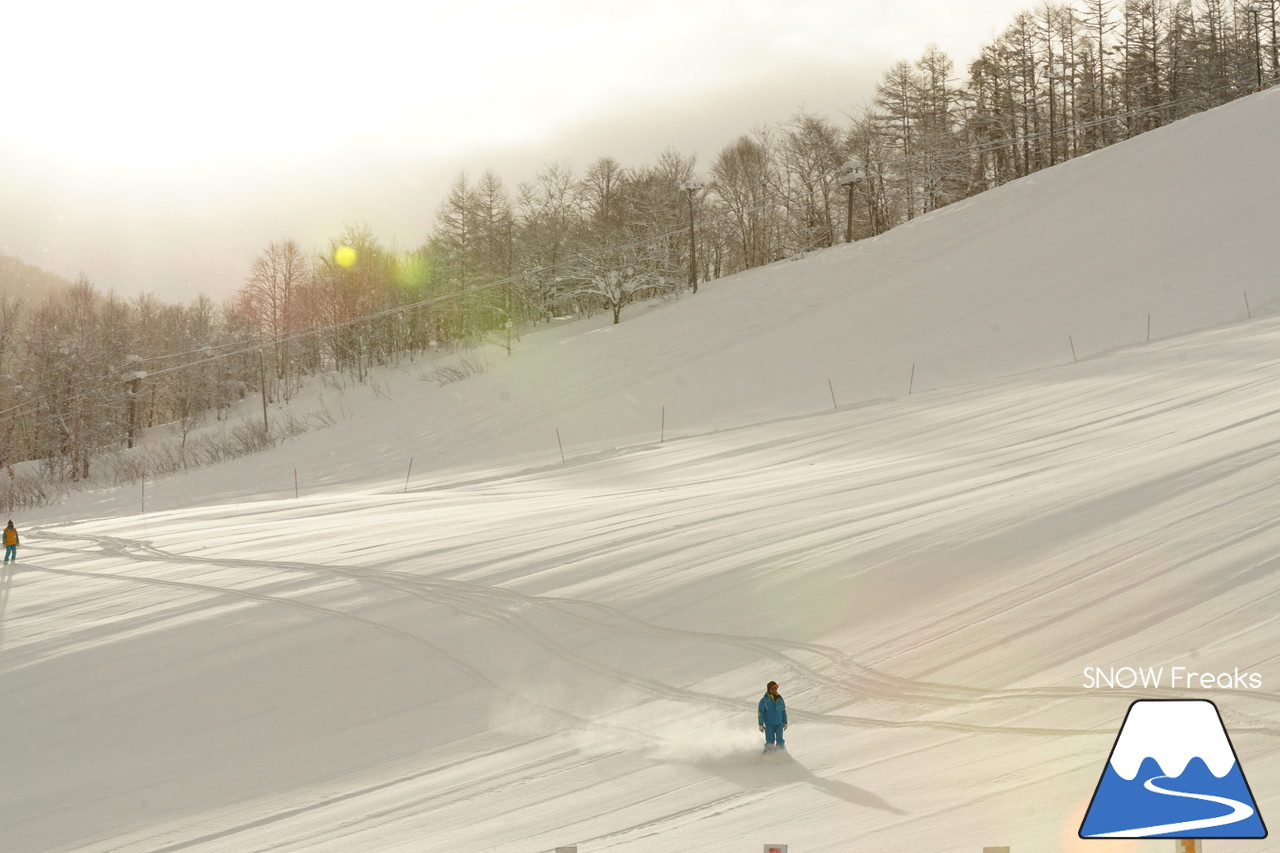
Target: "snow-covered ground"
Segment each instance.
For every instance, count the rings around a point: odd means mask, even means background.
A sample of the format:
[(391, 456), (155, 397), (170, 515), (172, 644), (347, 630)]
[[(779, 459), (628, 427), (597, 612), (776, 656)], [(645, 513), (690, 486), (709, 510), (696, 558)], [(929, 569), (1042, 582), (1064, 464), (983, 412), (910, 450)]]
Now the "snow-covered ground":
[[(82, 495), (17, 520), (25, 535), (20, 563), (0, 580), (0, 849), (18, 851), (551, 851), (755, 851), (779, 841), (795, 852), (870, 850), (1157, 851), (1170, 841), (1079, 841), (1075, 835), (1129, 703), (1138, 698), (1213, 698), (1221, 711), (1264, 819), (1280, 813), (1280, 597), (1277, 573), (1280, 454), (1279, 92), (1266, 92), (953, 206), (881, 237), (709, 284), (697, 296), (625, 313), (622, 326), (588, 320), (533, 332), (480, 375), (440, 388), (424, 365), (384, 371), (373, 388), (326, 389), (323, 404), (338, 422), (258, 457), (126, 489)], [(1087, 666), (1260, 673), (1261, 688), (1088, 689)], [(761, 756), (754, 705), (772, 678), (790, 706), (789, 756)], [(1257, 842), (1213, 841), (1215, 853), (1259, 848)]]

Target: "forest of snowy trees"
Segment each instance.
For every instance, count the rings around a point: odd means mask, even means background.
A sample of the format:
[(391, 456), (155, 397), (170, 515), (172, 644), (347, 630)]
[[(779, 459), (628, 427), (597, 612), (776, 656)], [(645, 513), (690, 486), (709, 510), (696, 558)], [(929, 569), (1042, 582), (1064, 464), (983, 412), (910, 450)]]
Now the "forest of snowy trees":
[[(267, 243), (236, 296), (223, 306), (202, 298), (187, 306), (167, 305), (147, 295), (129, 301), (99, 293), (85, 279), (36, 301), (0, 296), (0, 370), (13, 389), (0, 426), (0, 488), (10, 506), (47, 499), (46, 489), (15, 485), (14, 464), (41, 459), (45, 483), (91, 478), (94, 458), (134, 446), (142, 430), (166, 424), (184, 439), (197, 424), (223, 416), (228, 406), (253, 394), (266, 402), (288, 398), (305, 376), (338, 371), (362, 381), (370, 367), (495, 336), (508, 347), (520, 330), (549, 319), (608, 311), (617, 323), (631, 301), (698, 289), (697, 284), (852, 239), (872, 236), (939, 207), (1255, 91), (1278, 76), (1277, 17), (1280, 0), (1238, 3), (1221, 0), (1081, 0), (1075, 6), (1047, 3), (1020, 15), (963, 70), (932, 46), (915, 62), (900, 61), (883, 73), (874, 102), (841, 120), (803, 112), (780, 124), (748, 130), (705, 163), (670, 149), (648, 164), (624, 165), (605, 155), (581, 169), (550, 163), (532, 180), (511, 188), (494, 172), (457, 178), (416, 250), (393, 252), (368, 227), (350, 227), (322, 247), (303, 247), (286, 238)], [(266, 416), (237, 439), (246, 451), (275, 440)]]

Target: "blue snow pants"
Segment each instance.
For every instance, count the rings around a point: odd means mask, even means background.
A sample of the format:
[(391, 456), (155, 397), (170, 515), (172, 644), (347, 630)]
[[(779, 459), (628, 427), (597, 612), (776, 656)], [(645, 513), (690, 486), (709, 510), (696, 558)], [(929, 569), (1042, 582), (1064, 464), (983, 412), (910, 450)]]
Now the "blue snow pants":
[(780, 748), (785, 748), (785, 743), (783, 733), (783, 725), (780, 724), (774, 725), (765, 724), (765, 730), (766, 746), (775, 745)]
[(11, 561), (16, 562), (17, 550), (17, 545), (7, 545), (4, 558), (4, 563), (8, 563)]

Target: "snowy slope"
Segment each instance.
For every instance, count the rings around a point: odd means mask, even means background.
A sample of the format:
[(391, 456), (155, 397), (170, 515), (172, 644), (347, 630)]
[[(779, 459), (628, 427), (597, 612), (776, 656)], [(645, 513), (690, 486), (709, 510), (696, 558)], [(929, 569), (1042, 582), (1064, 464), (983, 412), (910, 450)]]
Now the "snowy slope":
[[(259, 491), (281, 497), (293, 495), (293, 470), (313, 490), (382, 479), (402, 482), (412, 457), (418, 476), (520, 456), (533, 465), (559, 461), (556, 429), (570, 456), (656, 438), (665, 420), (667, 436), (812, 413), (831, 407), (832, 390), (842, 406), (1070, 362), (1116, 349), (1154, 340), (1274, 312), (1280, 294), (1273, 247), (1280, 193), (1280, 165), (1272, 141), (1280, 131), (1279, 92), (1258, 94), (945, 208), (881, 236), (708, 284), (695, 296), (655, 310), (628, 309), (617, 328), (605, 318), (527, 334), (511, 358), (496, 349), (489, 354), (490, 371), (462, 383), (437, 388), (426, 365), (385, 377), (380, 394), (328, 391), (324, 408), (342, 424), (242, 466), (244, 477), (228, 486), (225, 471), (150, 490), (148, 507), (159, 508)], [(134, 511), (139, 503), (133, 497), (100, 511)]]
[[(882, 237), (714, 283), (696, 296), (627, 317), (620, 327), (577, 323), (533, 333), (483, 375), (440, 388), (420, 379), (421, 367), (383, 375), (377, 395), (352, 388), (325, 401), (342, 418), (267, 455), (148, 485), (145, 516), (136, 490), (85, 496), (19, 521), (26, 534), (21, 563), (0, 582), (0, 848), (7, 850), (552, 850), (753, 850), (782, 841), (798, 853), (860, 849), (1155, 851), (1167, 842), (1080, 841), (1074, 837), (1129, 702), (1153, 692), (1084, 689), (1085, 666), (1169, 666), (1262, 672), (1262, 689), (1196, 691), (1218, 703), (1265, 819), (1280, 804), (1275, 496), (1280, 398), (1280, 276), (1274, 275), (1280, 165), (1267, 142), (1280, 124), (1280, 95), (1264, 93), (946, 209)], [(791, 711), (790, 758), (761, 758), (753, 708), (767, 679), (779, 680)], [(1214, 851), (1246, 850), (1248, 842), (1214, 841)]]

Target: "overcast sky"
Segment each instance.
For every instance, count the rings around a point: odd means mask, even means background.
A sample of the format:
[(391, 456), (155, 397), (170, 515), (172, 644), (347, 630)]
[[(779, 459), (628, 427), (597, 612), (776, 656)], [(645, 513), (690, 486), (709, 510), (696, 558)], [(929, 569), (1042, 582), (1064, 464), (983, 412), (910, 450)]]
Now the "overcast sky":
[(297, 2), (227, 0), (199, 6), (176, 2), (13, 2), (4, 8), (5, 47), (0, 53), (0, 251), (71, 278), (82, 272), (101, 289), (129, 296), (146, 291), (184, 303), (202, 293), (220, 300), (241, 286), (248, 265), (268, 242), (289, 237), (316, 251), (348, 223), (367, 223), (382, 240), (407, 250), (423, 242), (447, 187), (462, 170), (474, 177), (491, 167), (513, 188), (556, 160), (580, 169), (601, 155), (642, 166), (669, 147), (697, 157), (702, 167), (739, 134), (806, 109), (839, 118), (869, 102), (882, 73), (897, 59), (915, 61), (933, 41), (962, 66), (1032, 0), (528, 0)]

